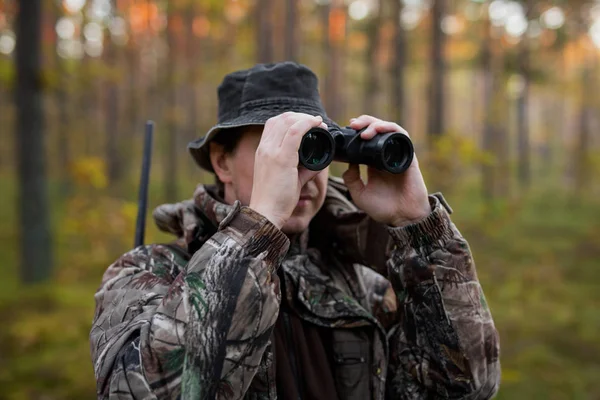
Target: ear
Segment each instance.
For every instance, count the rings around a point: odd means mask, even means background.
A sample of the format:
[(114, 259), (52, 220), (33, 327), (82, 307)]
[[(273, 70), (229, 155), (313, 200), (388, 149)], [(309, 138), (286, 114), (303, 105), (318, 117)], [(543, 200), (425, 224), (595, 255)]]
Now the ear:
[(214, 170), (220, 181), (226, 184), (232, 182), (233, 171), (231, 165), (231, 155), (226, 152), (225, 151), (223, 146), (219, 144), (214, 142), (209, 142), (210, 159), (211, 163)]

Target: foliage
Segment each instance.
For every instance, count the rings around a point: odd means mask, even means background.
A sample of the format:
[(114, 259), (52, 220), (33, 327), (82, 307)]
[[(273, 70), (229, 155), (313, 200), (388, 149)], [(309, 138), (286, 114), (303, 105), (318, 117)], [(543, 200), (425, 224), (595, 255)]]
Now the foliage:
[[(499, 399), (590, 399), (600, 397), (600, 386), (596, 378), (600, 372), (600, 343), (597, 339), (600, 323), (597, 311), (600, 300), (595, 284), (600, 278), (597, 262), (600, 257), (600, 222), (596, 217), (600, 211), (600, 202), (595, 199), (583, 199), (575, 204), (555, 187), (542, 188), (521, 199), (506, 203), (503, 207), (490, 207), (481, 202), (473, 182), (456, 182), (454, 190), (446, 196), (455, 210), (453, 218), (470, 242), (494, 317), (501, 334), (503, 378)], [(94, 379), (89, 353), (88, 336), (94, 307), (93, 294), (107, 265), (117, 256), (131, 246), (136, 204), (110, 197), (100, 189), (94, 188), (92, 180), (79, 185), (56, 220), (55, 229), (60, 262), (53, 281), (41, 286), (20, 287), (11, 279), (1, 282), (0, 318), (7, 322), (0, 334), (0, 384), (6, 399), (77, 399), (94, 397)], [(4, 241), (2, 254), (10, 254), (16, 245), (14, 236), (3, 233)], [(5, 276), (14, 276), (14, 256), (4, 262)], [(150, 241), (165, 240), (152, 226), (149, 231)], [(182, 187), (193, 188), (193, 181), (181, 182)], [(10, 187), (12, 182), (4, 178), (3, 187)], [(471, 152), (469, 144), (464, 144), (466, 154)], [(136, 198), (133, 189), (128, 197)], [(155, 179), (152, 186), (161, 184)]]
[(455, 210), (455, 219), (472, 247), (480, 276), (501, 336), (503, 377), (499, 399), (590, 399), (600, 397), (600, 385), (594, 377), (600, 373), (600, 343), (597, 339), (600, 322), (597, 312), (600, 302), (596, 283), (600, 277), (597, 265), (600, 255), (600, 223), (594, 217), (600, 210), (600, 202), (586, 200), (574, 206), (571, 199), (560, 194), (556, 187), (551, 187), (491, 212), (482, 205), (477, 206), (464, 193), (450, 197)]
[[(10, 129), (0, 129), (0, 277), (0, 399), (94, 399), (95, 384), (89, 352), (88, 335), (94, 308), (93, 295), (108, 264), (132, 246), (143, 120), (149, 117), (157, 122), (150, 200), (154, 206), (164, 198), (169, 171), (176, 170), (179, 198), (189, 198), (197, 181), (212, 182), (212, 175), (203, 175), (185, 154), (183, 143), (199, 136), (214, 123), (216, 86), (224, 73), (251, 65), (257, 45), (254, 1), (246, 0), (118, 1), (115, 15), (125, 18), (127, 32), (120, 36), (109, 33), (109, 18), (103, 21), (102, 55), (65, 58), (57, 57), (61, 44), (81, 44), (88, 13), (81, 11), (69, 15), (59, 0), (44, 18), (44, 52), (40, 85), (44, 88), (46, 141), (56, 266), (52, 281), (26, 288), (18, 283), (18, 223), (14, 205), (16, 197), (14, 138)], [(578, 19), (591, 13), (591, 1), (535, 1), (539, 12), (558, 4), (566, 10), (565, 26), (531, 40), (530, 103), (532, 182), (530, 188), (514, 190), (515, 100), (505, 95), (505, 79), (519, 87), (521, 46), (496, 30), (490, 47), (501, 83), (495, 86), (492, 120), (506, 133), (490, 153), (480, 150), (486, 115), (485, 71), (479, 70), (484, 52), (483, 16), (489, 1), (448, 2), (460, 30), (447, 39), (447, 132), (434, 140), (425, 136), (430, 46), (428, 9), (419, 10), (419, 21), (406, 30), (405, 107), (401, 124), (411, 133), (430, 192), (442, 190), (455, 210), (453, 218), (471, 245), (486, 294), (501, 335), (503, 376), (499, 399), (600, 399), (600, 316), (600, 295), (596, 288), (600, 275), (600, 206), (598, 185), (592, 178), (600, 173), (597, 132), (598, 98), (587, 94), (597, 92), (598, 81), (581, 81), (581, 70), (589, 69), (592, 78), (600, 65), (585, 38), (587, 26)], [(394, 77), (392, 15), (384, 17), (375, 60), (364, 60), (367, 49), (366, 30), (373, 20), (347, 21), (347, 38), (340, 60), (331, 51), (323, 12), (331, 8), (328, 1), (298, 1), (299, 59), (319, 74), (326, 105), (343, 103), (339, 122), (362, 113), (363, 87), (370, 74), (378, 74), (376, 116), (386, 119), (397, 114), (390, 103)], [(11, 93), (16, 77), (12, 54), (0, 56), (0, 127), (12, 127), (15, 117)], [(285, 50), (286, 1), (271, 1), (273, 58), (281, 60)], [(506, 191), (487, 203), (481, 199), (481, 168), (490, 165), (507, 182)], [(74, 43), (56, 37), (55, 21), (66, 15), (76, 24)], [(582, 135), (579, 118), (583, 107), (591, 108), (589, 147), (576, 150)], [(14, 21), (14, 2), (0, 2), (0, 40)], [(577, 167), (582, 165), (588, 179), (577, 193), (572, 193)], [(168, 238), (149, 224), (147, 243)], [(106, 171), (116, 165), (122, 169), (119, 182), (110, 182)], [(108, 136), (114, 135), (118, 152), (106, 152)], [(344, 78), (336, 92), (328, 82), (334, 76)], [(168, 48), (169, 17), (176, 40)], [(469, 6), (480, 14), (475, 21), (466, 16)], [(346, 166), (334, 164), (331, 172), (340, 176)], [(405, 6), (430, 2), (404, 1)]]
[(0, 84), (8, 86), (14, 82), (15, 78), (15, 72), (14, 68), (13, 63), (8, 60), (4, 59), (0, 59)]
[[(105, 182), (104, 167), (102, 160), (84, 158), (74, 161), (72, 171), (76, 195), (69, 197), (64, 208), (55, 209), (55, 235), (59, 261), (53, 280), (44, 284), (24, 287), (16, 283), (15, 257), (16, 237), (13, 232), (3, 232), (2, 259), (4, 281), (0, 282), (0, 319), (7, 322), (0, 333), (0, 382), (4, 399), (79, 399), (95, 397), (95, 384), (90, 356), (88, 337), (94, 310), (94, 293), (107, 266), (121, 253), (125, 252), (132, 245), (137, 207), (135, 203), (107, 196), (102, 190)], [(1, 186), (10, 188), (14, 186), (10, 178), (3, 177)], [(5, 212), (11, 209), (4, 204), (1, 210)], [(3, 220), (11, 220), (7, 215), (2, 215)]]
[(427, 167), (423, 169), (424, 175), (428, 185), (436, 191), (441, 191), (448, 194), (456, 188), (456, 177), (460, 177), (463, 179), (468, 179), (475, 167), (483, 165), (494, 165), (496, 160), (493, 154), (480, 150), (478, 146), (473, 140), (453, 132), (448, 133), (434, 139), (428, 151), (419, 154), (420, 162)]
[(3, 321), (7, 321), (0, 335), (0, 350), (3, 355), (0, 365), (0, 383), (3, 388), (3, 399), (73, 399), (94, 398), (94, 381), (87, 340), (90, 323), (93, 313), (93, 304), (89, 295), (94, 290), (94, 286), (75, 283), (62, 286), (51, 282), (45, 285), (25, 288), (20, 288), (13, 298), (3, 303), (0, 308), (0, 315)]

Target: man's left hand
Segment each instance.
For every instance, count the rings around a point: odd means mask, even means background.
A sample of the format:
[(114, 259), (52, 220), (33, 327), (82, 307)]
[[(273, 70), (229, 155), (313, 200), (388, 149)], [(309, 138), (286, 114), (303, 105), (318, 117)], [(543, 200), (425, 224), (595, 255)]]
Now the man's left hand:
[[(344, 181), (349, 190), (355, 204), (372, 218), (377, 221), (395, 227), (403, 226), (420, 221), (431, 213), (431, 209), (428, 198), (428, 193), (418, 163), (416, 155), (410, 166), (404, 173), (394, 174), (371, 167), (368, 167), (366, 184), (362, 179), (358, 165), (350, 165), (348, 169), (343, 175)], [(394, 132), (408, 133), (396, 123), (384, 121), (368, 115), (364, 115), (351, 120), (350, 127), (356, 130), (366, 129), (360, 134), (363, 139), (369, 140), (378, 134)]]

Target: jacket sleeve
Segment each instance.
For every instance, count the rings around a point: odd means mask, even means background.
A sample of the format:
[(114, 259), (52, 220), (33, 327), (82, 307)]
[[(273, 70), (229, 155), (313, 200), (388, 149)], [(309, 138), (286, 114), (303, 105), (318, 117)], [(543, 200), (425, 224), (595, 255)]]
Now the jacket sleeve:
[(124, 255), (108, 268), (96, 296), (96, 311), (90, 337), (91, 351), (97, 383), (98, 398), (123, 399), (143, 398), (148, 399), (181, 398), (208, 399), (238, 399), (242, 398), (259, 366), (277, 317), (280, 303), (279, 282), (275, 272), (289, 245), (287, 237), (266, 219), (253, 211), (236, 203), (235, 209), (221, 224), (219, 230), (193, 256), (185, 269), (178, 270), (173, 253), (159, 245), (139, 247)]
[(447, 210), (438, 197), (429, 196), (433, 211), (424, 221), (401, 228), (388, 228), (396, 246), (388, 263), (388, 274), (398, 298), (400, 319), (398, 325), (389, 333), (390, 353), (386, 392), (389, 399), (489, 399), (496, 393), (500, 382), (499, 338), (477, 276), (475, 267), (468, 244), (451, 221)]

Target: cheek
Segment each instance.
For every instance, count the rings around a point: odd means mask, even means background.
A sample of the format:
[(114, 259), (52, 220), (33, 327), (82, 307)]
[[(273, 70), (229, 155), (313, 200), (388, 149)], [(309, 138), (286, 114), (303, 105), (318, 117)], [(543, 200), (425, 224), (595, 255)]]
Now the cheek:
[(318, 208), (320, 208), (324, 201), (326, 193), (329, 173), (329, 168), (327, 168), (322, 171), (315, 177), (314, 182), (317, 187), (319, 195), (318, 200), (319, 198)]
[(235, 164), (234, 183), (236, 195), (237, 199), (244, 205), (249, 205), (252, 192), (253, 183), (254, 161), (254, 154), (244, 154), (244, 157), (238, 157)]

